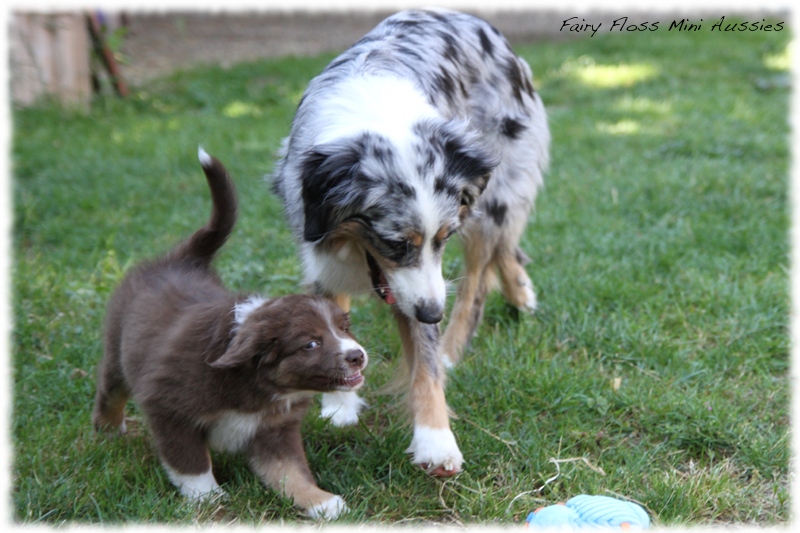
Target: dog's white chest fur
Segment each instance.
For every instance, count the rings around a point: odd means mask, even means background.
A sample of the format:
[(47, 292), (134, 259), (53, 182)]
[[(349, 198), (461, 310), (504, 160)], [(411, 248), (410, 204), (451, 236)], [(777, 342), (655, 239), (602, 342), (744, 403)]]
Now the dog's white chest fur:
[(208, 443), (211, 448), (218, 451), (236, 452), (241, 450), (254, 436), (262, 421), (263, 413), (243, 413), (235, 411), (228, 411), (224, 413), (211, 424), (208, 434)]

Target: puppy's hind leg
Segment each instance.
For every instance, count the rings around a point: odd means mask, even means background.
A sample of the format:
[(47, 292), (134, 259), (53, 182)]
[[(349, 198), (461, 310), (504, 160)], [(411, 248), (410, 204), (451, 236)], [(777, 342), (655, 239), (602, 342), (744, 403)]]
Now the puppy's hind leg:
[(100, 364), (97, 379), (97, 387), (92, 418), (93, 425), (97, 431), (115, 428), (123, 435), (126, 431), (124, 416), (125, 407), (130, 395), (130, 393), (124, 380), (122, 370), (119, 363), (119, 357), (115, 357), (107, 352)]
[(125, 407), (129, 398), (128, 391), (120, 387), (113, 387), (110, 389), (102, 392), (100, 391), (96, 394), (95, 405), (92, 415), (92, 421), (96, 430), (100, 431), (114, 428), (118, 429), (120, 434), (125, 434), (127, 430), (124, 418)]

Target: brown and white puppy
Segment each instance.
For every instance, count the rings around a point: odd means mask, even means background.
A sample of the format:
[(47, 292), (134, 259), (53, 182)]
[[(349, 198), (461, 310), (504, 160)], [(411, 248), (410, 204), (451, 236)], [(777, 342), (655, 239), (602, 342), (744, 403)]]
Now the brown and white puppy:
[(197, 498), (222, 492), (212, 473), (209, 449), (246, 453), (252, 469), (267, 486), (290, 497), (313, 518), (332, 518), (347, 509), (342, 498), (318, 488), (308, 466), (301, 439), (300, 424), (312, 396), (318, 392), (353, 391), (362, 386), (367, 354), (349, 332), (349, 316), (326, 298), (295, 294), (274, 299), (238, 296), (225, 289), (210, 263), (231, 232), (236, 220), (237, 201), (234, 186), (221, 163), (201, 150), (199, 155), (213, 198), (211, 221), (164, 257), (138, 266), (124, 279), (110, 301), (106, 317), (104, 356), (99, 369), (93, 420), (96, 429), (116, 428), (125, 433), (124, 407), (131, 396), (145, 414), (161, 461), (171, 480), (186, 497)]

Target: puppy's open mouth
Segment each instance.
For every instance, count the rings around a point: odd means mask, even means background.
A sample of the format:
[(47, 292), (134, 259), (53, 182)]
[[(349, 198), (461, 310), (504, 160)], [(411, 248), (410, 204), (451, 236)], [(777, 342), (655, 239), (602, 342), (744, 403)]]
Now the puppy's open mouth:
[(350, 387), (355, 387), (361, 384), (365, 380), (359, 370), (351, 376), (344, 377), (339, 380), (339, 384), (343, 386)]
[(367, 251), (366, 257), (370, 272), (373, 288), (381, 299), (385, 301), (388, 304), (395, 304), (396, 300), (383, 272), (377, 262), (371, 254)]

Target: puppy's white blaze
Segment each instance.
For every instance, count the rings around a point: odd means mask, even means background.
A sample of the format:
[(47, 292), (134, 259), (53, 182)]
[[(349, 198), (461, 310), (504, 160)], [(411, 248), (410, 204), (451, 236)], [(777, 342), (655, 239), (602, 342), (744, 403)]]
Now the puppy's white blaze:
[(251, 313), (265, 303), (268, 300), (257, 295), (253, 295), (243, 302), (239, 303), (234, 306), (234, 319), (237, 326), (242, 325), (250, 313)]
[(358, 416), (361, 410), (368, 404), (353, 391), (336, 391), (322, 394), (320, 418), (329, 418), (334, 426), (339, 427), (356, 424), (358, 421)]
[(180, 474), (164, 463), (163, 466), (170, 480), (179, 490), (183, 496), (194, 500), (197, 500), (212, 496), (223, 492), (213, 476), (211, 469), (204, 473), (195, 475)]
[(456, 442), (455, 437), (450, 429), (439, 429), (416, 425), (414, 429), (412, 441), (406, 452), (413, 454), (412, 463), (426, 465), (431, 468), (441, 466), (446, 470), (461, 469), (463, 462), (463, 457)]
[(357, 350), (362, 353), (364, 358), (364, 362), (363, 367), (365, 367), (368, 361), (368, 357), (366, 351), (359, 343), (352, 339), (348, 337), (337, 337), (340, 343), (340, 349), (342, 353), (346, 353), (353, 350)]
[(349, 511), (342, 497), (337, 495), (307, 510), (308, 515), (313, 519), (323, 519), (328, 520), (336, 518), (341, 514)]
[(212, 159), (210, 155), (200, 146), (198, 148), (198, 158), (202, 166), (209, 167), (212, 163)]
[(208, 444), (213, 450), (235, 452), (241, 450), (253, 437), (259, 427), (263, 417), (262, 413), (241, 413), (234, 411), (228, 411), (221, 416), (210, 426), (208, 434)]
[(339, 341), (341, 354), (345, 354), (352, 350), (359, 350), (362, 354), (364, 358), (364, 363), (361, 368), (365, 367), (368, 361), (368, 357), (365, 349), (357, 342), (353, 339), (345, 335), (341, 335), (339, 332), (339, 328), (333, 323), (331, 314), (326, 311), (326, 306), (319, 305), (318, 307), (321, 311), (322, 316), (326, 317), (327, 326), (329, 331), (333, 333), (334, 337)]

